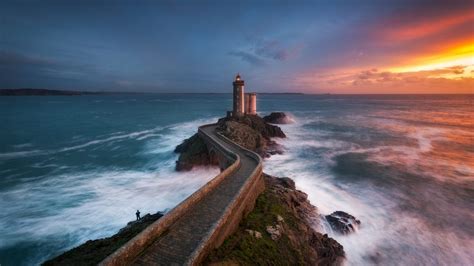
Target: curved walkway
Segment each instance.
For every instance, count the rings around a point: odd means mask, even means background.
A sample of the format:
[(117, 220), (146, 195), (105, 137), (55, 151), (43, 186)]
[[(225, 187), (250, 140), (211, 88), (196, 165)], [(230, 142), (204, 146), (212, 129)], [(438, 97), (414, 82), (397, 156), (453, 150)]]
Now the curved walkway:
[[(201, 126), (199, 132), (206, 140), (210, 144), (214, 146), (216, 150), (223, 149), (234, 153), (234, 170), (227, 175), (210, 191), (198, 201), (191, 206), (157, 237), (133, 260), (133, 265), (186, 265), (198, 263), (203, 257), (206, 249), (210, 249), (208, 242), (215, 241), (216, 237), (223, 239), (218, 228), (230, 218), (234, 209), (242, 209), (241, 205), (245, 205), (245, 200), (239, 199), (239, 194), (245, 194), (250, 189), (244, 187), (251, 186), (249, 179), (262, 172), (262, 159), (256, 154), (241, 147), (216, 133), (216, 125)], [(224, 231), (232, 231), (232, 229), (224, 229)]]

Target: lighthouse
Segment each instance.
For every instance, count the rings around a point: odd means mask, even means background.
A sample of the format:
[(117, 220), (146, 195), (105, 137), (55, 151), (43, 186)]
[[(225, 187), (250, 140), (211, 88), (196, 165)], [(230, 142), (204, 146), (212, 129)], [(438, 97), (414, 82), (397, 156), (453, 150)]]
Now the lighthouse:
[(238, 73), (233, 83), (233, 110), (232, 115), (238, 117), (242, 116), (245, 112), (244, 95), (244, 80), (242, 80), (240, 75)]
[(249, 115), (255, 115), (257, 114), (256, 99), (256, 93), (252, 93), (254, 92), (250, 93), (245, 93), (245, 113)]
[(253, 93), (244, 93), (244, 81), (238, 73), (233, 82), (233, 111), (227, 111), (227, 117), (241, 117), (245, 115), (257, 115), (257, 107), (256, 98), (257, 94), (252, 92)]

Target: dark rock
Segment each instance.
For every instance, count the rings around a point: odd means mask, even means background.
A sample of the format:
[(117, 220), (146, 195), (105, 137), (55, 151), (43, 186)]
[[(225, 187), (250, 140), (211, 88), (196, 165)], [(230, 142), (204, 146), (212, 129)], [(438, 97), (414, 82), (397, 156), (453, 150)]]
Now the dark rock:
[(270, 157), (271, 155), (283, 153), (283, 148), (270, 138), (285, 138), (286, 136), (278, 126), (271, 125), (267, 123), (260, 117), (256, 115), (247, 115), (240, 117), (228, 117), (219, 119), (218, 123), (220, 132), (224, 135), (240, 145), (256, 152), (263, 157)]
[(265, 146), (265, 140), (260, 133), (256, 130), (245, 124), (240, 123), (235, 121), (227, 121), (221, 125), (219, 129), (222, 134), (235, 142), (240, 145), (250, 150), (257, 151)]
[(137, 221), (130, 222), (116, 234), (110, 237), (94, 240), (90, 240), (79, 246), (67, 251), (62, 254), (43, 263), (43, 265), (96, 265), (123, 245), (132, 238), (142, 231), (149, 225), (156, 221), (158, 219), (163, 216), (163, 213), (159, 212), (155, 214), (147, 214)]
[(275, 183), (276, 183), (282, 186), (282, 187), (290, 189), (295, 190), (295, 182), (290, 178), (286, 177), (276, 178)]
[(319, 256), (318, 265), (337, 265), (342, 263), (345, 253), (342, 245), (332, 238), (331, 238), (326, 234), (323, 235), (313, 231), (310, 241), (311, 246), (316, 250), (316, 252)]
[(223, 127), (225, 123), (229, 121), (232, 121), (247, 125), (248, 126), (261, 134), (265, 138), (267, 139), (275, 137), (281, 138), (285, 138), (287, 136), (283, 132), (279, 126), (271, 125), (266, 122), (260, 117), (256, 115), (246, 115), (241, 117), (228, 117), (219, 119), (218, 124)]
[(176, 171), (184, 171), (191, 170), (194, 166), (203, 165), (218, 165), (218, 161), (216, 155), (210, 153), (204, 141), (197, 133), (189, 138), (185, 140), (179, 145), (175, 149), (175, 153), (181, 153), (176, 164)]
[[(277, 126), (271, 125), (267, 123), (260, 117), (256, 115), (247, 115), (240, 117), (230, 117), (218, 119), (218, 129), (220, 133), (242, 146), (259, 154), (263, 157), (268, 157), (275, 154), (283, 154), (283, 147), (270, 139), (276, 137), (282, 138), (286, 137), (282, 130)], [(185, 140), (175, 148), (175, 153), (181, 154), (176, 162), (176, 171), (182, 171), (191, 170), (194, 166), (205, 165), (218, 165), (217, 156), (209, 152), (206, 144), (197, 133), (191, 137)]]
[[(236, 232), (225, 240), (223, 245), (211, 252), (203, 265), (341, 265), (344, 259), (344, 249), (337, 241), (314, 230), (314, 223), (317, 219), (317, 210), (307, 199), (306, 194), (295, 189), (294, 182), (289, 178), (279, 178), (263, 174), (265, 181), (265, 190), (258, 198), (253, 211), (242, 220)], [(248, 231), (269, 232), (263, 234), (259, 239), (249, 234)]]
[(283, 112), (272, 112), (271, 114), (264, 117), (263, 120), (268, 123), (277, 124), (289, 124), (294, 122), (290, 117)]
[[(283, 147), (269, 138), (286, 138), (285, 133), (277, 126), (271, 125), (267, 123), (260, 117), (256, 115), (246, 115), (241, 117), (228, 117), (219, 119), (218, 124), (218, 129), (220, 133), (242, 146), (259, 154), (263, 157), (270, 157), (271, 155), (283, 153)], [(186, 171), (191, 170), (194, 166), (205, 165), (218, 165), (219, 163), (216, 155), (209, 152), (206, 144), (197, 133), (185, 140), (175, 148), (174, 152), (180, 154), (176, 164), (176, 171)]]
[(324, 216), (328, 222), (333, 230), (339, 233), (344, 234), (348, 234), (355, 231), (358, 226), (362, 223), (353, 216), (345, 212), (341, 211), (336, 211), (329, 215)]
[(264, 154), (265, 157), (269, 157), (272, 155), (279, 154), (283, 154), (284, 152), (284, 147), (272, 140), (267, 140), (266, 143)]

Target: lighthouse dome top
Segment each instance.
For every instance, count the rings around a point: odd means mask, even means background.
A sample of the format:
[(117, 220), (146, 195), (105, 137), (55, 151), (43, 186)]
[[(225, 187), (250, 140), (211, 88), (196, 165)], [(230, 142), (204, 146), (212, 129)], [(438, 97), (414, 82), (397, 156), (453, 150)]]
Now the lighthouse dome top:
[(236, 81), (240, 81), (241, 79), (241, 77), (239, 73), (238, 73), (235, 78)]

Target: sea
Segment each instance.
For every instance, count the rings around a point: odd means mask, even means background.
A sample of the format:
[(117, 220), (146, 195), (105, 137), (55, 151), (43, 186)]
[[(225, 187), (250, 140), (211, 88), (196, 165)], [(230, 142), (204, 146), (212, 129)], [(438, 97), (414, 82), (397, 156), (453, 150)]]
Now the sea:
[[(258, 94), (257, 99), (258, 112), (262, 116), (274, 111), (283, 111), (290, 115), (293, 123), (280, 126), (287, 135), (287, 139), (275, 139), (284, 148), (284, 153), (264, 160), (264, 171), (272, 175), (289, 177), (295, 180), (297, 188), (307, 193), (311, 203), (317, 207), (320, 217), (315, 227), (331, 236), (343, 245), (346, 253), (345, 265), (473, 265), (474, 254), (474, 95), (334, 95)], [(200, 167), (188, 172), (175, 172), (174, 167), (178, 155), (173, 152), (175, 146), (196, 132), (199, 125), (216, 121), (232, 106), (232, 94), (119, 94), (111, 95), (0, 97), (0, 265), (36, 265), (88, 240), (111, 236), (133, 219), (138, 208), (142, 214), (168, 211), (220, 172), (216, 167)], [(341, 235), (332, 231), (323, 217), (337, 210), (349, 212), (362, 222), (353, 234)]]

